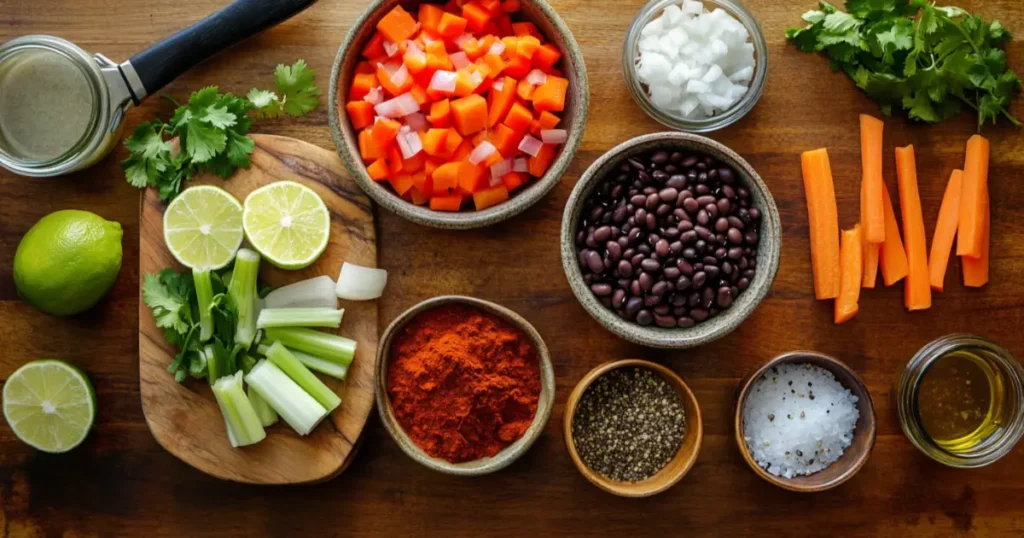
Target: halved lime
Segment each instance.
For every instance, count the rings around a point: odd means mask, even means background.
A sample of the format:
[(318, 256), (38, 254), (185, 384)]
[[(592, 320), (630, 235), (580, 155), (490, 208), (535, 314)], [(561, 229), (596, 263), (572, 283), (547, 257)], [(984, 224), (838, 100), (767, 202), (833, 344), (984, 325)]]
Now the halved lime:
[(274, 265), (284, 269), (300, 269), (311, 265), (326, 249), (330, 232), (330, 214), (324, 202), (312, 189), (293, 181), (280, 181), (262, 187), (252, 192), (245, 200), (243, 220), (245, 234), (250, 244)]
[(52, 453), (67, 452), (80, 444), (86, 437), (94, 422), (96, 411), (96, 398), (94, 390), (85, 374), (73, 366), (61, 360), (49, 359), (29, 362), (14, 372), (8, 379), (3, 389), (3, 414), (15, 434), (20, 440), (41, 451)]
[(231, 194), (215, 186), (202, 185), (186, 189), (173, 200), (164, 212), (164, 238), (169, 249), (176, 259), (187, 267), (195, 269), (220, 269), (232, 261), (243, 239), (242, 218), (242, 206)]

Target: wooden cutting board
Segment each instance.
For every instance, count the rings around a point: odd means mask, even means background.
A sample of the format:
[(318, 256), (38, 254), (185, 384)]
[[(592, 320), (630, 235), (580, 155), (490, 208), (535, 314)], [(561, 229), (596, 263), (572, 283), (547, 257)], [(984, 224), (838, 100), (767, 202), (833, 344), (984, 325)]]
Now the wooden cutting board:
[[(372, 408), (377, 337), (377, 301), (340, 302), (345, 311), (339, 334), (357, 341), (356, 356), (345, 383), (325, 376), (319, 376), (342, 397), (342, 404), (310, 436), (300, 437), (282, 421), (267, 429), (267, 439), (256, 445), (238, 449), (230, 447), (221, 414), (206, 380), (189, 379), (179, 385), (166, 370), (176, 352), (165, 340), (148, 307), (140, 300), (139, 357), (141, 395), (146, 422), (157, 441), (172, 454), (201, 471), (220, 478), (240, 482), (266, 484), (294, 484), (328, 480), (343, 471), (354, 454), (358, 440)], [(309, 186), (319, 194), (331, 212), (331, 231), (329, 247), (314, 265), (299, 271), (284, 271), (264, 262), (259, 275), (274, 287), (325, 274), (337, 279), (343, 261), (376, 268), (377, 258), (373, 211), (369, 200), (350, 177), (336, 153), (292, 138), (253, 134), (256, 145), (249, 170), (240, 170), (226, 181), (211, 176), (197, 178), (193, 184), (209, 183), (225, 188), (241, 201), (256, 188), (278, 181), (293, 180)], [(164, 245), (162, 224), (164, 206), (151, 188), (143, 198), (140, 222), (140, 275), (154, 273), (168, 266), (183, 270)]]

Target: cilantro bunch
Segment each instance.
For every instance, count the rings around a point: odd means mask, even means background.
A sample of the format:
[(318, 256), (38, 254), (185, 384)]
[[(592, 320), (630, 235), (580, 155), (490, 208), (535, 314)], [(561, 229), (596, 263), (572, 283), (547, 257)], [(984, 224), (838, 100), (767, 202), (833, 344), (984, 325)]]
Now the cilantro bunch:
[(1011, 100), (1021, 89), (1021, 79), (1008, 67), (1003, 47), (1013, 37), (997, 20), (990, 23), (957, 7), (940, 7), (923, 0), (846, 0), (846, 13), (825, 2), (819, 2), (819, 9), (806, 12), (802, 17), (808, 26), (786, 30), (786, 38), (803, 52), (823, 52), (830, 58), (832, 71), (843, 71), (889, 115), (904, 109), (910, 118), (929, 123), (936, 123), (959, 114), (965, 105), (976, 112), (979, 131), (985, 122), (1003, 117), (1018, 127), (1022, 123), (1009, 112)]
[(157, 120), (139, 125), (124, 144), (131, 154), (122, 164), (128, 183), (140, 189), (151, 187), (158, 189), (160, 199), (167, 203), (181, 191), (183, 183), (197, 174), (208, 172), (226, 178), (239, 168), (248, 168), (255, 143), (247, 134), (252, 124), (251, 113), (258, 119), (276, 117), (282, 115), (303, 116), (317, 107), (322, 92), (314, 83), (315, 73), (302, 59), (291, 66), (279, 65), (275, 71), (275, 85), (278, 92), (254, 89), (249, 92), (248, 98), (237, 97), (229, 93), (221, 94), (216, 86), (207, 87), (191, 94), (187, 104), (179, 107), (167, 123)]

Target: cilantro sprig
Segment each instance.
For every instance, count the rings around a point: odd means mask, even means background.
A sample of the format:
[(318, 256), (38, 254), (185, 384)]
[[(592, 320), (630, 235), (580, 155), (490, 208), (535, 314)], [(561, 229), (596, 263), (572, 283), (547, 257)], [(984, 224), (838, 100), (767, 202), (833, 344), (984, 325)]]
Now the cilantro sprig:
[(1008, 66), (1003, 48), (1012, 36), (998, 21), (989, 22), (958, 7), (943, 7), (921, 0), (847, 0), (845, 13), (826, 2), (819, 2), (819, 9), (806, 12), (802, 17), (808, 26), (786, 30), (786, 38), (803, 52), (823, 52), (829, 57), (831, 70), (844, 72), (889, 115), (904, 110), (911, 119), (929, 123), (936, 123), (959, 114), (965, 105), (976, 112), (979, 131), (988, 120), (994, 123), (1001, 117), (1018, 126), (1022, 123), (1010, 113), (1010, 103), (1022, 88), (1021, 80)]
[(302, 116), (315, 109), (323, 92), (314, 83), (315, 72), (301, 59), (291, 66), (278, 65), (274, 73), (276, 91), (252, 89), (246, 98), (234, 96), (230, 93), (221, 94), (215, 85), (192, 93), (186, 105), (179, 106), (168, 123), (156, 120), (139, 125), (124, 144), (131, 154), (122, 164), (128, 183), (140, 189), (150, 187), (157, 188), (161, 201), (168, 202), (180, 192), (185, 181), (200, 173), (209, 172), (226, 179), (239, 168), (248, 168), (255, 143), (248, 135), (252, 122), (251, 115), (258, 119), (277, 117), (281, 115)]

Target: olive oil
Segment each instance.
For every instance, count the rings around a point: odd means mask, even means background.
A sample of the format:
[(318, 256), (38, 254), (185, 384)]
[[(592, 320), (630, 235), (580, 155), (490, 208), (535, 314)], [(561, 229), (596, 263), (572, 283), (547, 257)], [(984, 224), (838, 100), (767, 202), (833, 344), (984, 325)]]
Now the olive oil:
[(925, 371), (917, 392), (917, 404), (921, 425), (929, 437), (941, 448), (952, 453), (969, 452), (985, 442), (999, 429), (1005, 425), (1006, 418), (1005, 403), (1006, 382), (1002, 369), (995, 367), (984, 357), (964, 349), (958, 349), (940, 356)]

